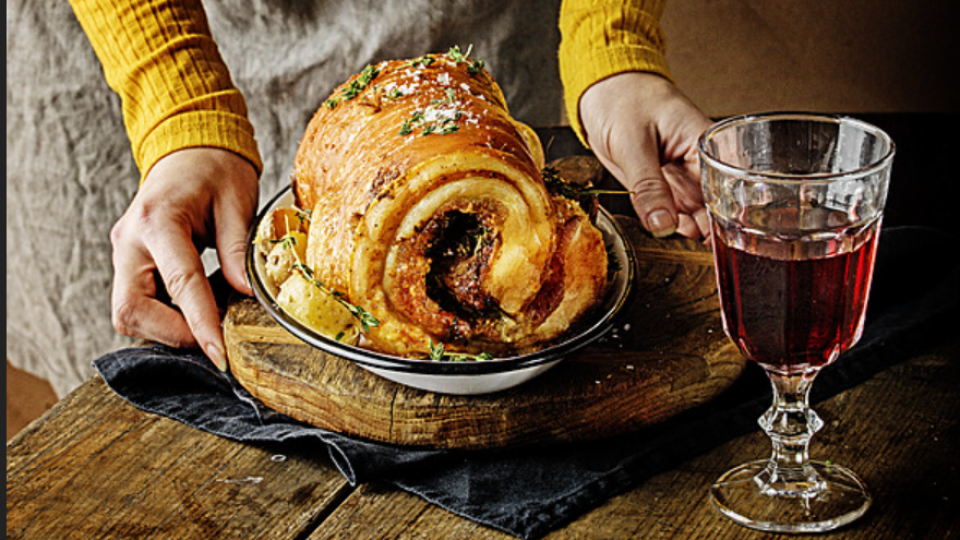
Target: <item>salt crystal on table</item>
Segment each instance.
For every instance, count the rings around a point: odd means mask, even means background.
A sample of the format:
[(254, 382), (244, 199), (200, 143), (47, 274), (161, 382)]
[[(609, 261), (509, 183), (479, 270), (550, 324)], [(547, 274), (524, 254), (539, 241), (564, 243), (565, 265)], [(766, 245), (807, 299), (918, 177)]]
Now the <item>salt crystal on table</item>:
[(241, 479), (217, 479), (214, 481), (219, 482), (233, 484), (251, 484), (255, 485), (260, 483), (263, 481), (263, 477), (248, 477)]

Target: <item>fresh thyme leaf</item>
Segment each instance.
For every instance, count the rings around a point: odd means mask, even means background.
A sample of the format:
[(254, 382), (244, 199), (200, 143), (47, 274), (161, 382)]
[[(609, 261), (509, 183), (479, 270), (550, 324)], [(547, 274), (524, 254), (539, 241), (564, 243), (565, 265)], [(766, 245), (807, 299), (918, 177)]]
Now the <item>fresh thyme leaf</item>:
[(433, 361), (442, 361), (445, 354), (445, 346), (441, 343), (434, 343), (431, 338), (429, 341), (429, 359)]
[(298, 261), (292, 265), (292, 269), (296, 270), (300, 272), (309, 280), (313, 281), (314, 275), (312, 269), (306, 265)]
[(467, 47), (466, 52), (462, 52), (457, 44), (451, 47), (447, 54), (448, 58), (457, 63), (466, 63), (468, 72), (472, 75), (476, 75), (482, 72), (484, 65), (484, 61), (479, 59), (473, 60), (469, 58), (473, 46), (472, 44)]
[[(453, 118), (441, 116), (435, 120), (427, 121), (427, 113), (422, 110), (418, 110), (413, 113), (409, 119), (404, 120), (399, 131), (399, 136), (405, 136), (411, 134), (415, 129), (420, 128), (422, 132), (422, 136), (427, 136), (436, 133), (444, 135), (456, 132), (460, 129), (457, 123), (463, 116), (463, 111), (459, 109), (453, 109)], [(433, 112), (439, 111), (435, 106), (439, 103), (434, 103), (427, 109)], [(449, 109), (442, 112), (449, 113)]]
[(282, 249), (287, 250), (292, 249), (297, 243), (297, 239), (292, 235), (288, 234), (281, 238), (279, 241), (282, 247)]
[(482, 352), (478, 354), (461, 353), (447, 352), (443, 343), (436, 343), (430, 338), (429, 345), (428, 359), (432, 361), (450, 361), (454, 362), (473, 361), (485, 361), (494, 359), (493, 354), (486, 352)]
[(442, 125), (439, 132), (441, 135), (445, 135), (459, 131), (459, 126), (455, 120), (446, 120)]
[(466, 57), (472, 49), (472, 45), (469, 46), (466, 54), (462, 53), (460, 49), (459, 45), (453, 45), (448, 51), (447, 56), (453, 61), (458, 63), (466, 61)]
[(323, 104), (329, 109), (334, 109), (343, 101), (352, 99), (358, 96), (379, 74), (379, 70), (374, 65), (367, 65), (362, 71), (358, 77), (349, 83), (347, 87), (340, 91), (340, 95), (326, 100)]
[(415, 68), (421, 66), (425, 67), (429, 67), (435, 60), (432, 56), (425, 55), (416, 59), (411, 62), (410, 67)]
[(358, 80), (363, 87), (365, 87), (371, 83), (379, 74), (379, 69), (372, 65), (367, 65), (363, 70)]
[(380, 323), (377, 318), (363, 308), (359, 306), (351, 304), (341, 297), (337, 297), (337, 299), (342, 305), (346, 307), (351, 314), (359, 321), (364, 332), (369, 333), (371, 327), (377, 327)]
[(307, 210), (297, 210), (296, 215), (301, 225), (309, 225), (312, 214), (312, 208)]

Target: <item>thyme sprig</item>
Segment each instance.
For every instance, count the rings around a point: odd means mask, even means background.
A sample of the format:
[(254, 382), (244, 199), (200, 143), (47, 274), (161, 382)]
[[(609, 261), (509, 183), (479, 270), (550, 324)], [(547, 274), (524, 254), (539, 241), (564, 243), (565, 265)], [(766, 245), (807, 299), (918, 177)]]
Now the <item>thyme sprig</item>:
[(416, 68), (421, 66), (428, 67), (436, 61), (431, 55), (425, 55), (413, 60), (412, 60), (409, 67)]
[(447, 54), (448, 58), (456, 63), (463, 63), (467, 64), (467, 69), (469, 74), (474, 75), (478, 74), (484, 69), (484, 61), (480, 59), (472, 60), (468, 57), (472, 51), (473, 46), (472, 44), (467, 47), (466, 52), (462, 52), (459, 45), (455, 45), (449, 49)]
[(321, 281), (315, 278), (312, 269), (298, 260), (291, 267), (297, 271), (312, 284), (323, 292), (330, 295), (340, 304), (347, 309), (352, 316), (357, 319), (365, 333), (369, 333), (371, 327), (377, 327), (380, 323), (376, 317), (363, 308), (348, 301), (344, 293), (331, 289)]
[(384, 97), (395, 100), (405, 96), (405, 94), (398, 88), (393, 88), (390, 92), (386, 93)]
[(276, 240), (269, 241), (274, 244), (280, 244), (282, 249), (287, 250), (294, 249), (298, 242), (296, 237), (288, 233), (288, 234)]
[(578, 200), (584, 197), (595, 197), (602, 194), (619, 195), (629, 195), (633, 193), (628, 190), (610, 190), (576, 185), (563, 180), (556, 169), (551, 167), (546, 167), (541, 171), (541, 175), (547, 188), (550, 193), (559, 195), (572, 200)]
[(335, 97), (325, 100), (324, 105), (329, 109), (335, 109), (342, 101), (350, 100), (358, 96), (379, 74), (378, 68), (373, 65), (367, 65), (362, 71), (359, 76), (355, 79)]
[(431, 338), (429, 341), (429, 354), (428, 358), (433, 361), (452, 361), (456, 362), (471, 361), (487, 361), (495, 358), (491, 353), (483, 352), (476, 354), (447, 352), (443, 343), (435, 343)]

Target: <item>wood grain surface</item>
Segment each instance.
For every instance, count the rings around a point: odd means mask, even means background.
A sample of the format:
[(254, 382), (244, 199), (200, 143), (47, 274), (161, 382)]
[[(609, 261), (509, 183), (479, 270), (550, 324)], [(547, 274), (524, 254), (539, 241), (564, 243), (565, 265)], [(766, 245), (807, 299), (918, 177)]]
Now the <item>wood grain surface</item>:
[(122, 539), (168, 538), (189, 539), (228, 538), (299, 538), (298, 533), (310, 528), (327, 506), (338, 503), (350, 486), (334, 467), (317, 455), (300, 455), (233, 443), (167, 418), (139, 411), (111, 392), (99, 375), (62, 400), (43, 417), (16, 436), (7, 446), (7, 537), (46, 539), (99, 538)]
[[(413, 540), (429, 538), (485, 540), (506, 540), (513, 537), (455, 515), (413, 495), (376, 482), (351, 487), (330, 463), (326, 453), (292, 444), (271, 448), (240, 444), (190, 428), (174, 420), (138, 410), (111, 392), (101, 378), (95, 376), (7, 443), (6, 537), (19, 540), (78, 539), (274, 539), (278, 540), (365, 539)], [(960, 473), (954, 456), (960, 444), (960, 397), (955, 388), (960, 375), (960, 341), (954, 336), (937, 349), (920, 354), (815, 407), (827, 425), (813, 439), (812, 455), (852, 467), (867, 483), (876, 501), (861, 521), (817, 538), (844, 540), (919, 540), (960, 538)], [(769, 453), (769, 443), (759, 429), (660, 474), (588, 512), (543, 540), (676, 539), (796, 539), (795, 535), (764, 534), (745, 530), (714, 511), (707, 500), (707, 487), (728, 467)]]
[(269, 407), (319, 427), (383, 442), (441, 448), (487, 448), (597, 439), (635, 430), (661, 421), (708, 400), (725, 390), (741, 373), (745, 361), (722, 332), (710, 251), (699, 242), (677, 238), (657, 240), (642, 231), (637, 219), (617, 217), (634, 250), (637, 262), (636, 296), (616, 328), (594, 345), (578, 352), (538, 378), (510, 390), (483, 396), (454, 396), (426, 392), (388, 381), (347, 361), (303, 343), (280, 327), (254, 299), (235, 297), (228, 306), (224, 326), (231, 371), (245, 388)]

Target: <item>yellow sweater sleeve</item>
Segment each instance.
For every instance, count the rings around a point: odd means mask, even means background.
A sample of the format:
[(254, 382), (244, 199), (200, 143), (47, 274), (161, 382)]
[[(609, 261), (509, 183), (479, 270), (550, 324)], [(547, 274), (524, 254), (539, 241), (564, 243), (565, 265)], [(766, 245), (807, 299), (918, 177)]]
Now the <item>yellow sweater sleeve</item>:
[(656, 73), (671, 79), (664, 55), (664, 36), (659, 22), (666, 0), (563, 0), (559, 23), (561, 38), (559, 53), (560, 74), (564, 87), (564, 100), (569, 119), (582, 143), (587, 145), (579, 115), (579, 101), (583, 93), (592, 85), (610, 76), (627, 71), (640, 71)]
[(243, 96), (233, 84), (227, 68), (212, 37), (200, 0), (71, 0), (74, 11), (103, 67), (106, 82), (121, 97), (123, 117), (135, 160), (141, 172), (141, 181), (157, 161), (171, 152), (188, 147), (209, 146), (230, 150), (249, 160), (260, 175), (262, 164)]

